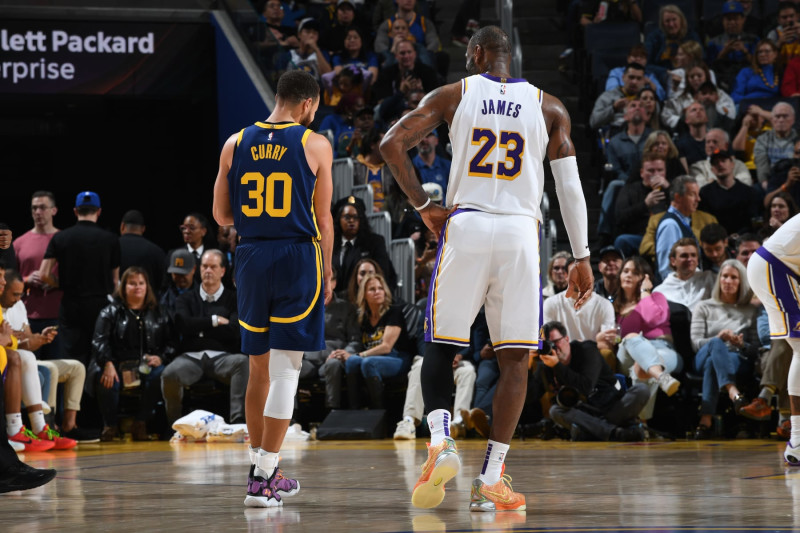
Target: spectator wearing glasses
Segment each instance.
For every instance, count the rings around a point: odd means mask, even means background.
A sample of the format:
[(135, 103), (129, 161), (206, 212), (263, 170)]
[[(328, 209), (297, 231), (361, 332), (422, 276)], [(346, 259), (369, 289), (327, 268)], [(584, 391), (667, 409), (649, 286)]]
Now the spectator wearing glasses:
[[(59, 230), (53, 223), (53, 218), (58, 210), (53, 193), (48, 191), (37, 191), (32, 194), (31, 203), (32, 218), (34, 224), (33, 228), (13, 241), (13, 246), (17, 259), (19, 271), (25, 281), (25, 292), (22, 299), (28, 312), (30, 326), (33, 333), (41, 333), (44, 328), (57, 325), (59, 309), (62, 296), (62, 290), (45, 285), (38, 277), (38, 270), (50, 241)], [(38, 350), (38, 356), (43, 359), (58, 359), (60, 352), (61, 340), (56, 336), (51, 344), (45, 345)]]
[(754, 149), (754, 156), (758, 178), (764, 190), (768, 190), (769, 178), (773, 168), (779, 161), (794, 156), (796, 142), (800, 139), (797, 133), (793, 128), (795, 121), (795, 111), (791, 104), (780, 102), (772, 107), (772, 130), (765, 132), (758, 136)]
[(550, 260), (548, 266), (548, 280), (547, 284), (542, 290), (542, 294), (544, 298), (550, 297), (567, 289), (568, 283), (567, 275), (569, 265), (573, 259), (570, 253), (565, 251), (558, 251)]
[[(534, 388), (528, 395), (532, 398), (540, 398), (548, 389), (556, 393), (556, 403), (548, 410), (555, 423), (571, 432), (571, 440), (576, 441), (590, 440), (635, 441), (644, 441), (644, 434), (636, 419), (637, 415), (649, 398), (649, 390), (644, 384), (635, 384), (624, 393), (616, 388), (616, 379), (612, 370), (604, 361), (593, 341), (570, 340), (566, 329), (560, 322), (552, 321), (543, 325), (543, 334), (552, 347), (551, 353), (537, 352), (539, 363), (529, 383), (529, 389)], [(578, 400), (583, 401), (579, 409)]]
[[(171, 258), (173, 253), (177, 250), (182, 249), (188, 250), (195, 258), (195, 265), (199, 265), (202, 255), (206, 249), (213, 248), (210, 241), (210, 226), (207, 218), (200, 213), (194, 212), (186, 215), (178, 229), (182, 237), (183, 245), (169, 251), (166, 258)], [(194, 275), (194, 280), (198, 286), (201, 282), (199, 268), (197, 268)], [(170, 264), (166, 264), (165, 270), (169, 268)], [(165, 278), (169, 281), (169, 275)]]
[(732, 89), (731, 96), (737, 105), (744, 105), (743, 100), (775, 98), (780, 97), (780, 66), (776, 63), (779, 56), (779, 48), (772, 41), (765, 39), (758, 43), (755, 53), (752, 57), (751, 65), (740, 70), (737, 75)]
[(345, 290), (359, 260), (366, 257), (372, 258), (380, 265), (381, 269), (386, 276), (386, 281), (391, 290), (396, 286), (396, 274), (388, 255), (384, 238), (372, 232), (366, 217), (366, 210), (362, 200), (353, 196), (348, 196), (338, 201), (333, 207), (334, 221), (334, 237), (332, 266), (337, 273), (337, 286), (341, 291)]

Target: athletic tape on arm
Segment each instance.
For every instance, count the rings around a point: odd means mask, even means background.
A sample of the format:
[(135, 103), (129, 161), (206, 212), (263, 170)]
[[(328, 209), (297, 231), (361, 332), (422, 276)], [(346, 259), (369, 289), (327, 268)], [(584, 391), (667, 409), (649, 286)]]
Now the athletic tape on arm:
[(551, 161), (551, 169), (555, 178), (556, 190), (563, 221), (571, 244), (573, 257), (579, 259), (589, 255), (587, 210), (579, 176), (577, 163), (575, 155)]

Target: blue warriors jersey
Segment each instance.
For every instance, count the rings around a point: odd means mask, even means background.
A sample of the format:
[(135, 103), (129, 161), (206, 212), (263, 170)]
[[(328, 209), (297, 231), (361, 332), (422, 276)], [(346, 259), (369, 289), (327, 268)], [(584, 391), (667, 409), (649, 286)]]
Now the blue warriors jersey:
[(319, 240), (320, 236), (314, 213), (313, 197), (317, 178), (308, 165), (304, 147), (311, 130), (297, 123), (266, 123), (258, 122), (240, 131), (228, 176), (229, 191), (235, 226), (240, 237), (266, 240), (277, 239), (309, 238)]

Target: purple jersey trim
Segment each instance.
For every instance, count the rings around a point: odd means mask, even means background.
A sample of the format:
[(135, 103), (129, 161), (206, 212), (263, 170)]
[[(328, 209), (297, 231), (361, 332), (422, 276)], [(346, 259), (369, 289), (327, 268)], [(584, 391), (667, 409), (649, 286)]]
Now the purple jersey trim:
[(481, 76), (489, 80), (500, 83), (518, 83), (527, 82), (527, 80), (523, 78), (504, 78), (495, 76), (485, 73), (481, 74)]

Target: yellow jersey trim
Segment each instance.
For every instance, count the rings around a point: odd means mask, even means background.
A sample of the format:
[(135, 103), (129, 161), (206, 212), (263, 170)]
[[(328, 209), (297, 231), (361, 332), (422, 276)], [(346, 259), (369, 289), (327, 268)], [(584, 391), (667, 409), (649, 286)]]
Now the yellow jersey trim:
[(537, 340), (505, 340), (498, 342), (492, 342), (493, 347), (497, 347), (503, 345), (510, 344), (515, 345), (513, 344), (520, 345), (528, 345), (537, 346), (540, 342)]
[(302, 145), (305, 147), (307, 139), (312, 132), (310, 129), (307, 129), (303, 135), (301, 141)]
[(463, 339), (454, 337), (450, 337), (438, 335), (434, 335), (434, 339), (439, 340), (448, 340), (461, 342), (466, 343), (470, 343), (469, 339)]
[(240, 144), (245, 130), (243, 128), (239, 133), (237, 137), (236, 144), (237, 148)]
[(263, 333), (268, 331), (270, 327), (258, 327), (252, 326), (246, 323), (240, 319), (239, 324), (244, 328), (249, 331), (257, 333)]
[(321, 233), (318, 226), (314, 204), (314, 200), (316, 192), (316, 187), (319, 179), (315, 179), (313, 188), (312, 193), (312, 200), (310, 208), (313, 222), (316, 231), (316, 235), (314, 240), (319, 241), (321, 240)]
[(256, 122), (255, 125), (262, 128), (269, 129), (284, 129), (290, 127), (296, 126), (300, 126), (300, 124), (295, 122), (291, 123), (281, 124), (271, 124), (260, 122)]
[(316, 256), (317, 282), (315, 295), (309, 307), (301, 314), (291, 317), (278, 317), (270, 316), (270, 321), (278, 323), (290, 323), (297, 322), (305, 318), (312, 310), (318, 301), (322, 285), (322, 264), (321, 249), (320, 244), (316, 241), (313, 242), (315, 248)]

